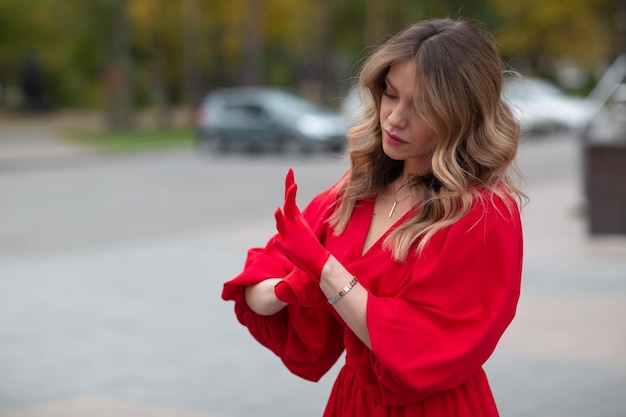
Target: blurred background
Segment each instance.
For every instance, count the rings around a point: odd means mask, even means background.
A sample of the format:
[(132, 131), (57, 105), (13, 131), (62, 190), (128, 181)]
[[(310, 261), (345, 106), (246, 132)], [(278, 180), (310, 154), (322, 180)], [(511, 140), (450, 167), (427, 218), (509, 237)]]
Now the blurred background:
[(345, 133), (360, 115), (355, 76), (371, 49), (411, 23), (430, 17), (463, 17), (479, 21), (494, 36), (507, 68), (522, 75), (507, 77), (503, 94), (522, 124), (523, 134), (517, 161), (526, 175), (530, 202), (524, 210), (525, 254), (523, 289), (517, 316), (486, 367), (503, 417), (625, 417), (626, 405), (626, 239), (626, 0), (441, 0), (89, 0), (0, 0), (0, 417), (73, 416), (320, 416), (339, 365), (318, 383), (303, 382), (283, 369), (279, 360), (258, 345), (235, 319), (231, 304), (220, 300), (222, 283), (241, 271), (248, 248), (263, 245), (274, 231), (273, 211), (281, 203), (284, 174), (294, 167), (301, 205), (336, 181), (349, 165), (344, 157)]
[(38, 0), (23, 2), (4, 0), (0, 2), (0, 107), (4, 113), (78, 110), (104, 112), (111, 127), (125, 128), (137, 123), (135, 111), (151, 110), (156, 113), (154, 120), (161, 128), (174, 123), (179, 109), (190, 114), (212, 88), (234, 85), (269, 85), (290, 88), (320, 104), (336, 108), (351, 86), (351, 81), (370, 48), (410, 23), (427, 17), (460, 16), (479, 20), (497, 39), (502, 55), (511, 68), (525, 74), (544, 78), (577, 95), (585, 97), (625, 47), (624, 0), (590, 0), (542, 2), (530, 0), (503, 1), (497, 0), (447, 1), (305, 0), (243, 0), (221, 1), (197, 0), (65, 0), (61, 2)]

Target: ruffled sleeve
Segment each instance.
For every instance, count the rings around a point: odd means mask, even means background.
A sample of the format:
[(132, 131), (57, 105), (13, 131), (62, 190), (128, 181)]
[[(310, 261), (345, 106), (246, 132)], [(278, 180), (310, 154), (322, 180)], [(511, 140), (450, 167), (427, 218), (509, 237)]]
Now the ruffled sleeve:
[[(343, 351), (343, 327), (336, 320), (324, 302), (309, 306), (289, 305), (273, 316), (262, 316), (255, 313), (247, 306), (245, 299), (245, 288), (272, 277), (286, 277), (295, 267), (275, 246), (276, 234), (268, 242), (265, 247), (249, 249), (242, 273), (224, 284), (222, 298), (227, 301), (231, 300), (235, 302), (235, 313), (240, 323), (246, 326), (256, 340), (276, 354), (291, 372), (308, 380), (317, 381), (331, 368)], [(315, 197), (303, 211), (304, 216), (319, 239), (323, 242), (327, 227), (325, 222), (333, 205), (334, 194), (331, 189)]]
[(514, 317), (520, 290), (522, 258), (522, 230), (517, 207), (511, 201), (512, 213), (502, 199), (486, 197), (475, 205), (462, 219), (435, 234), (419, 256), (410, 279), (393, 298), (379, 297), (369, 294), (367, 310), (367, 321), (372, 347), (372, 368), (378, 382), (383, 401), (388, 405), (408, 404), (427, 397), (433, 393), (458, 387), (478, 371), (492, 353), (499, 339)]

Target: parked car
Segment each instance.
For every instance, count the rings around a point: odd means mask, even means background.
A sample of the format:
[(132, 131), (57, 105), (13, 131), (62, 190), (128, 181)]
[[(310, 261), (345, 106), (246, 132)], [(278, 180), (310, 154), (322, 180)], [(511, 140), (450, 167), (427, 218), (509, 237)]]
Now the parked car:
[(287, 151), (342, 150), (345, 146), (346, 125), (343, 118), (340, 114), (319, 107), (307, 99), (281, 89), (261, 87), (232, 87), (218, 89), (208, 94), (196, 112), (196, 130), (202, 144), (221, 151), (238, 147)]
[(503, 91), (503, 98), (509, 103), (514, 114), (520, 122), (522, 131), (528, 133), (537, 133), (561, 130), (576, 132), (584, 128), (591, 122), (597, 111), (597, 107), (581, 98), (569, 96), (557, 86), (546, 80), (540, 78), (526, 77), (517, 78), (513, 77), (506, 79)]

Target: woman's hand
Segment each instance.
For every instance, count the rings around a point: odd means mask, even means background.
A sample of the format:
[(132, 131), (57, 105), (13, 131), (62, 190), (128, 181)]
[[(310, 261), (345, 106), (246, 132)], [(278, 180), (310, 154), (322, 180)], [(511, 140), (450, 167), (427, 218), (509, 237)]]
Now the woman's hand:
[(302, 214), (296, 204), (296, 199), (297, 185), (294, 180), (293, 172), (290, 168), (285, 181), (285, 199), (283, 211), (279, 208), (275, 211), (276, 225), (280, 237), (275, 243), (277, 248), (297, 266), (305, 271), (318, 281), (322, 270), (330, 255), (330, 254), (321, 244), (310, 227)]
[[(284, 212), (279, 208), (275, 214), (279, 236), (276, 242), (276, 247), (282, 252), (297, 266), (306, 272), (309, 279), (315, 279), (315, 284), (319, 285), (323, 296), (328, 299), (333, 296), (353, 278), (349, 271), (322, 246), (298, 208), (295, 201), (297, 186), (293, 176), (293, 172), (290, 168), (285, 181), (285, 197)], [(355, 285), (348, 294), (332, 305), (352, 331), (371, 349), (371, 343), (367, 326), (366, 319), (368, 292), (362, 285)], [(306, 297), (306, 294), (298, 294), (298, 298)], [(305, 283), (304, 288), (310, 288), (310, 283)], [(283, 283), (278, 286), (287, 284)]]
[(293, 271), (276, 284), (274, 291), (277, 298), (287, 303), (306, 307), (313, 306), (321, 302), (326, 302), (326, 298), (320, 288), (319, 280), (313, 277), (302, 269), (295, 267)]

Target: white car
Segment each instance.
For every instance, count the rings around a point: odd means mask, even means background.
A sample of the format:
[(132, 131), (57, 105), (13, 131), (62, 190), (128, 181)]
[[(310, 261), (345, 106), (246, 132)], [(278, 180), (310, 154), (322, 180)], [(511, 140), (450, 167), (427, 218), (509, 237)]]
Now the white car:
[(523, 132), (528, 133), (538, 133), (562, 130), (573, 132), (577, 132), (586, 127), (592, 120), (596, 114), (598, 107), (580, 98), (573, 97), (566, 94), (555, 85), (544, 79), (527, 77), (519, 78), (506, 78), (502, 96), (509, 104), (514, 114), (518, 118)]
[(349, 91), (342, 101), (340, 111), (345, 120), (346, 128), (349, 129), (362, 121), (364, 113), (364, 104), (361, 100), (369, 100), (369, 93), (355, 86), (349, 90)]

